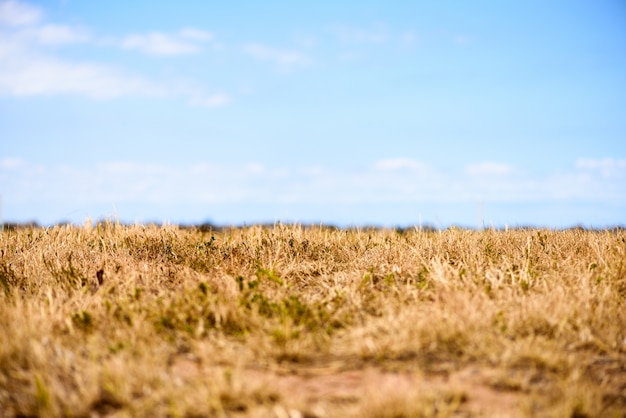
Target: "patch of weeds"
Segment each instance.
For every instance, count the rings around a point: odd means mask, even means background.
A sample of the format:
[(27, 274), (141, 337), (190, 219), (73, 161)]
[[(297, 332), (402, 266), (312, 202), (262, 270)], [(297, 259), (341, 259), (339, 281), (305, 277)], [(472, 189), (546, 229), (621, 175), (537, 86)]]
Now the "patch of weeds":
[(294, 340), (299, 338), (301, 334), (300, 330), (295, 329), (295, 330), (288, 331), (281, 329), (276, 328), (272, 330), (270, 334), (275, 344), (283, 348), (284, 348), (289, 340)]
[(199, 249), (205, 250), (207, 251), (213, 248), (214, 248), (215, 236), (212, 235), (209, 241), (198, 243), (196, 247)]
[(35, 387), (35, 400), (37, 404), (38, 410), (41, 412), (50, 408), (50, 393), (45, 383), (39, 375), (35, 375), (34, 379)]
[(519, 281), (520, 286), (523, 291), (526, 292), (528, 291), (530, 287), (530, 282), (527, 280), (523, 279)]
[(77, 327), (83, 331), (87, 332), (92, 331), (94, 326), (94, 322), (92, 316), (86, 311), (82, 311), (73, 315), (72, 316), (72, 321)]
[(492, 292), (493, 288), (491, 283), (490, 282), (486, 282), (484, 286), (484, 290), (487, 295), (490, 296), (492, 295)]
[(460, 267), (459, 271), (458, 272), (459, 278), (462, 279), (466, 276), (467, 272), (465, 268), (466, 267)]
[(154, 260), (178, 263), (181, 259), (178, 254), (178, 250), (176, 236), (172, 233), (163, 232), (160, 236), (156, 237), (152, 236), (143, 236), (139, 235), (133, 236), (125, 236), (122, 242), (124, 247), (128, 249), (130, 256), (140, 260), (145, 260), (154, 261)]
[(310, 328), (317, 328), (318, 323), (315, 312), (306, 304), (301, 301), (297, 296), (292, 295), (282, 300), (283, 309), (282, 316), (290, 318), (295, 325), (304, 325)]
[(399, 284), (399, 278), (393, 272), (386, 274), (375, 273), (373, 268), (369, 268), (365, 274), (364, 274), (359, 287), (361, 291), (371, 290), (372, 287), (380, 291), (385, 291)]
[(129, 311), (129, 309), (122, 305), (118, 302), (112, 303), (108, 300), (105, 301), (105, 306), (107, 313), (112, 313), (113, 317), (117, 320), (130, 326), (133, 323), (131, 314)]
[(542, 232), (541, 231), (537, 231), (537, 235), (539, 244), (543, 251), (547, 253), (549, 252), (547, 249), (547, 234), (542, 234)]
[(503, 311), (498, 311), (495, 316), (492, 322), (495, 327), (504, 335), (507, 331), (507, 322), (504, 314)]
[(270, 269), (266, 269), (259, 267), (258, 267), (256, 272), (255, 274), (258, 280), (261, 281), (262, 279), (266, 279), (281, 286), (285, 283), (283, 281), (274, 270)]
[(122, 342), (118, 342), (115, 344), (110, 345), (109, 344), (108, 349), (111, 354), (115, 354), (121, 351), (126, 348), (126, 345)]
[(484, 247), (483, 250), (484, 255), (493, 262), (497, 262), (501, 255), (501, 251), (494, 245), (490, 242), (487, 242)]
[(49, 272), (57, 282), (63, 288), (69, 287), (70, 288), (76, 289), (84, 287), (88, 284), (88, 280), (86, 276), (76, 269), (73, 262), (73, 254), (69, 253), (67, 261), (67, 265), (58, 267), (53, 264), (53, 262), (44, 258), (43, 262)]
[(372, 281), (372, 277), (371, 273), (365, 273), (363, 276), (363, 277), (360, 284), (361, 289), (362, 289), (368, 286)]
[(207, 296), (209, 289), (209, 287), (206, 282), (200, 282), (198, 286), (198, 289), (202, 295)]
[(158, 313), (153, 317), (156, 331), (171, 337), (180, 332), (195, 338), (200, 338), (206, 335), (207, 329), (215, 329), (228, 335), (239, 336), (248, 331), (250, 319), (230, 309), (220, 309), (220, 300), (214, 295), (209, 292), (209, 286), (202, 281), (196, 289), (191, 289), (170, 301), (165, 307), (161, 306), (155, 309)]
[[(272, 319), (283, 325), (294, 326), (298, 328), (304, 328), (310, 331), (320, 331), (329, 332), (342, 326), (341, 322), (332, 319), (333, 305), (335, 310), (342, 304), (336, 303), (330, 305), (320, 302), (308, 303), (303, 301), (299, 295), (277, 296), (269, 296), (262, 284), (265, 280), (258, 279), (246, 281), (242, 276), (237, 276), (236, 280), (240, 291), (240, 305), (246, 310), (257, 313), (264, 318)], [(279, 341), (283, 337), (275, 336)]]
[(239, 291), (242, 292), (244, 291), (244, 283), (245, 279), (241, 276), (237, 276), (235, 279), (238, 285)]
[(160, 317), (156, 326), (158, 332), (177, 331), (182, 331), (189, 334), (193, 334), (195, 322), (197, 324), (197, 318), (189, 312), (170, 306)]
[(383, 279), (385, 284), (388, 286), (393, 286), (395, 283), (395, 277), (394, 273), (390, 273), (386, 275), (385, 275)]
[(426, 266), (422, 266), (419, 271), (417, 277), (416, 286), (421, 290), (423, 290), (427, 288), (429, 283), (428, 280), (428, 276), (430, 272), (428, 268)]
[(6, 295), (10, 294), (11, 290), (16, 284), (16, 275), (12, 269), (10, 264), (4, 264), (4, 262), (0, 268), (0, 282), (3, 288)]
[(280, 311), (280, 307), (278, 303), (272, 301), (266, 297), (263, 293), (259, 292), (252, 294), (248, 304), (246, 304), (246, 308), (250, 309), (254, 306), (256, 306), (259, 314), (265, 317), (270, 318), (276, 316)]
[(195, 251), (191, 251), (187, 256), (181, 259), (181, 263), (185, 264), (197, 271), (204, 272), (210, 271), (214, 261), (214, 255), (220, 254), (220, 248), (215, 243), (215, 237), (213, 235), (210, 240), (201, 242), (195, 245)]

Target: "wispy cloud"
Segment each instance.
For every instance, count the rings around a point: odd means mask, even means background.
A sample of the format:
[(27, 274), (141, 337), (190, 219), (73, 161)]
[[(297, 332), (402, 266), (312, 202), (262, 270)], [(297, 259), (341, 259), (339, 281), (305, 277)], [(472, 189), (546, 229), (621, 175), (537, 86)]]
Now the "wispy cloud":
[(626, 177), (626, 160), (622, 159), (618, 159), (618, 160), (610, 158), (598, 159), (590, 159), (582, 158), (576, 161), (576, 168), (586, 171), (598, 171), (605, 177)]
[(580, 168), (538, 176), (527, 174), (497, 178), (487, 176), (469, 177), (463, 170), (452, 173), (428, 166), (420, 161), (401, 158), (382, 160), (359, 170), (340, 170), (317, 166), (289, 169), (285, 167), (268, 167), (260, 163), (224, 164), (212, 162), (201, 162), (183, 167), (166, 164), (145, 164), (121, 161), (98, 164), (92, 167), (53, 166), (35, 166), (20, 158), (6, 158), (0, 161), (0, 187), (14, 199), (33, 202), (51, 199), (71, 202), (119, 202), (124, 201), (143, 202), (147, 204), (174, 202), (186, 203), (285, 202), (304, 204), (338, 204), (422, 202), (473, 202), (478, 198), (494, 202), (552, 201), (566, 199), (601, 201), (626, 202), (626, 188), (622, 178), (606, 178), (599, 172), (581, 173)]
[(410, 53), (422, 44), (422, 38), (414, 29), (404, 29), (397, 27), (390, 27), (384, 23), (376, 23), (369, 26), (354, 26), (346, 24), (340, 24), (329, 27), (328, 31), (333, 40), (333, 44), (338, 48), (335, 55), (340, 61), (349, 63), (364, 62), (374, 59), (374, 54), (385, 54), (391, 51), (397, 52)]
[(198, 52), (201, 48), (201, 43), (209, 41), (213, 39), (213, 35), (207, 31), (191, 28), (186, 28), (174, 34), (168, 34), (160, 32), (153, 32), (146, 34), (135, 34), (125, 37), (121, 42), (121, 48), (129, 50), (137, 50), (150, 55), (161, 56), (170, 56), (190, 54)]
[(336, 25), (331, 28), (331, 32), (334, 33), (341, 42), (350, 43), (378, 44), (382, 44), (389, 40), (390, 35), (386, 25), (378, 23), (369, 28), (356, 27), (347, 25)]
[(378, 161), (374, 164), (374, 168), (380, 170), (402, 170), (406, 169), (411, 170), (423, 170), (427, 168), (425, 164), (419, 161), (407, 158), (394, 158), (390, 159), (385, 159)]
[[(397, 218), (385, 222), (417, 222), (418, 213), (425, 208), (455, 208), (463, 211), (473, 208), (479, 199), (489, 207), (500, 206), (569, 207), (568, 202), (582, 202), (583, 206), (620, 208), (626, 205), (626, 183), (623, 178), (605, 177), (595, 168), (578, 168), (573, 164), (570, 170), (536, 175), (519, 168), (512, 176), (469, 176), (463, 168), (454, 173), (414, 160), (392, 159), (380, 161), (359, 169), (338, 169), (319, 165), (291, 168), (259, 163), (221, 163), (214, 161), (200, 161), (182, 166), (168, 163), (150, 164), (127, 161), (113, 161), (89, 166), (77, 165), (34, 164), (26, 160), (13, 157), (0, 160), (0, 188), (5, 204), (5, 216), (9, 219), (21, 219), (25, 216), (44, 222), (67, 220), (82, 222), (87, 217), (117, 216), (123, 221), (137, 221), (174, 219), (198, 222), (208, 215), (222, 222), (265, 221), (278, 218), (288, 220), (337, 220), (341, 222), (367, 222), (380, 220), (377, 214), (380, 208), (396, 208)], [(504, 216), (501, 221), (512, 223), (530, 221), (519, 213), (513, 218)], [(559, 218), (564, 223), (584, 221), (573, 208), (568, 219)], [(19, 208), (32, 208), (26, 216)], [(31, 210), (38, 207), (47, 209), (38, 213)], [(594, 222), (603, 222), (601, 217)]]
[(196, 41), (202, 41), (200, 42), (210, 41), (214, 39), (214, 35), (207, 31), (194, 28), (185, 28), (180, 30), (178, 35), (182, 38), (191, 40)]
[(296, 50), (277, 48), (258, 43), (250, 43), (243, 46), (243, 51), (249, 55), (259, 59), (272, 62), (281, 70), (290, 70), (299, 67), (306, 67), (313, 61), (305, 54)]
[(107, 99), (130, 95), (151, 96), (163, 95), (164, 91), (161, 87), (142, 78), (105, 65), (90, 63), (72, 63), (46, 56), (27, 56), (12, 57), (11, 61), (0, 64), (0, 95), (25, 96), (61, 94), (73, 94), (82, 95), (96, 99)]
[(232, 100), (231, 96), (223, 93), (218, 93), (207, 96), (197, 97), (191, 99), (190, 103), (195, 106), (205, 107), (210, 108), (221, 107), (230, 104)]
[(39, 26), (25, 28), (15, 33), (15, 37), (20, 40), (31, 40), (42, 45), (60, 45), (87, 42), (91, 39), (90, 35), (85, 29), (72, 27), (66, 25), (47, 24)]
[(79, 28), (66, 25), (55, 24), (51, 24), (43, 22), (43, 13), (39, 8), (23, 3), (17, 2), (12, 0), (8, 1), (0, 2), (0, 32), (3, 38), (0, 44), (21, 43), (33, 42), (37, 44), (46, 45), (60, 45), (80, 42), (84, 42), (90, 39), (88, 32), (83, 28)]
[(41, 19), (42, 14), (39, 8), (26, 4), (11, 0), (0, 2), (0, 24), (11, 26), (18, 26), (36, 23)]
[(473, 175), (504, 175), (512, 173), (514, 169), (511, 165), (507, 164), (490, 162), (483, 162), (481, 163), (471, 164), (466, 167), (466, 173)]
[(171, 56), (198, 52), (202, 45), (215, 39), (212, 33), (196, 28), (186, 27), (172, 34), (157, 32), (146, 34), (131, 35), (121, 40), (109, 40), (93, 37), (87, 28), (48, 22), (40, 8), (13, 1), (0, 2), (0, 96), (10, 96), (23, 97), (43, 95), (75, 95), (98, 100), (132, 96), (137, 97), (183, 97), (189, 104), (211, 108), (222, 106), (231, 102), (231, 97), (224, 93), (204, 95), (197, 93), (206, 90), (197, 83), (180, 80), (157, 80), (129, 70), (110, 62), (79, 61), (63, 58), (62, 49), (78, 43), (94, 44), (94, 48), (115, 47), (138, 50), (147, 54), (162, 56)]
[(24, 163), (24, 162), (21, 158), (17, 158), (8, 157), (0, 159), (0, 169), (11, 170), (20, 168)]

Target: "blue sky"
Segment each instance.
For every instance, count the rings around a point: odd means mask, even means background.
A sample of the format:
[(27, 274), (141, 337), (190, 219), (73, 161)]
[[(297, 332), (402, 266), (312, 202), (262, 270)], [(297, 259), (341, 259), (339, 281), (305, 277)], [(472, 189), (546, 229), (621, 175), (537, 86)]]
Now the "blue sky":
[(418, 224), (477, 226), (532, 225), (558, 228), (576, 225), (603, 227), (626, 223), (626, 4), (622, 1), (426, 1), (210, 2), (190, 1), (172, 2), (0, 1), (0, 189), (4, 221), (48, 223), (116, 218), (125, 222), (150, 222), (239, 224), (276, 221), (346, 225), (404, 226)]

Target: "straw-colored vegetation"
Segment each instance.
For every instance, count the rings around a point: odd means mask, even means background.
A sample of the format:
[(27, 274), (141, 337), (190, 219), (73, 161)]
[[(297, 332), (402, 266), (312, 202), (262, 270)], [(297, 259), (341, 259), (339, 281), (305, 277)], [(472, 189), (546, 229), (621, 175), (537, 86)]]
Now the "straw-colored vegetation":
[(253, 227), (215, 231), (103, 223), (79, 227), (5, 229), (0, 239), (0, 416), (233, 417), (455, 417), (482, 416), (625, 417), (626, 409), (626, 231), (543, 230), (477, 231), (451, 229), (440, 232), (380, 230), (343, 230), (297, 226)]

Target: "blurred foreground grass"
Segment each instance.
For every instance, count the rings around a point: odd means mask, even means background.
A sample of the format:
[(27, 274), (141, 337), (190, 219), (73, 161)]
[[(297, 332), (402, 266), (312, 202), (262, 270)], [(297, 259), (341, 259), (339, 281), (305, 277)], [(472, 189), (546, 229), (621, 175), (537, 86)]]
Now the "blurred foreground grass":
[(81, 227), (25, 228), (4, 231), (0, 239), (0, 416), (91, 416), (358, 417), (481, 416), (625, 417), (626, 413), (626, 231), (543, 230), (477, 231), (454, 229), (438, 232), (379, 230), (346, 230), (295, 226), (253, 227), (216, 231), (103, 223)]

